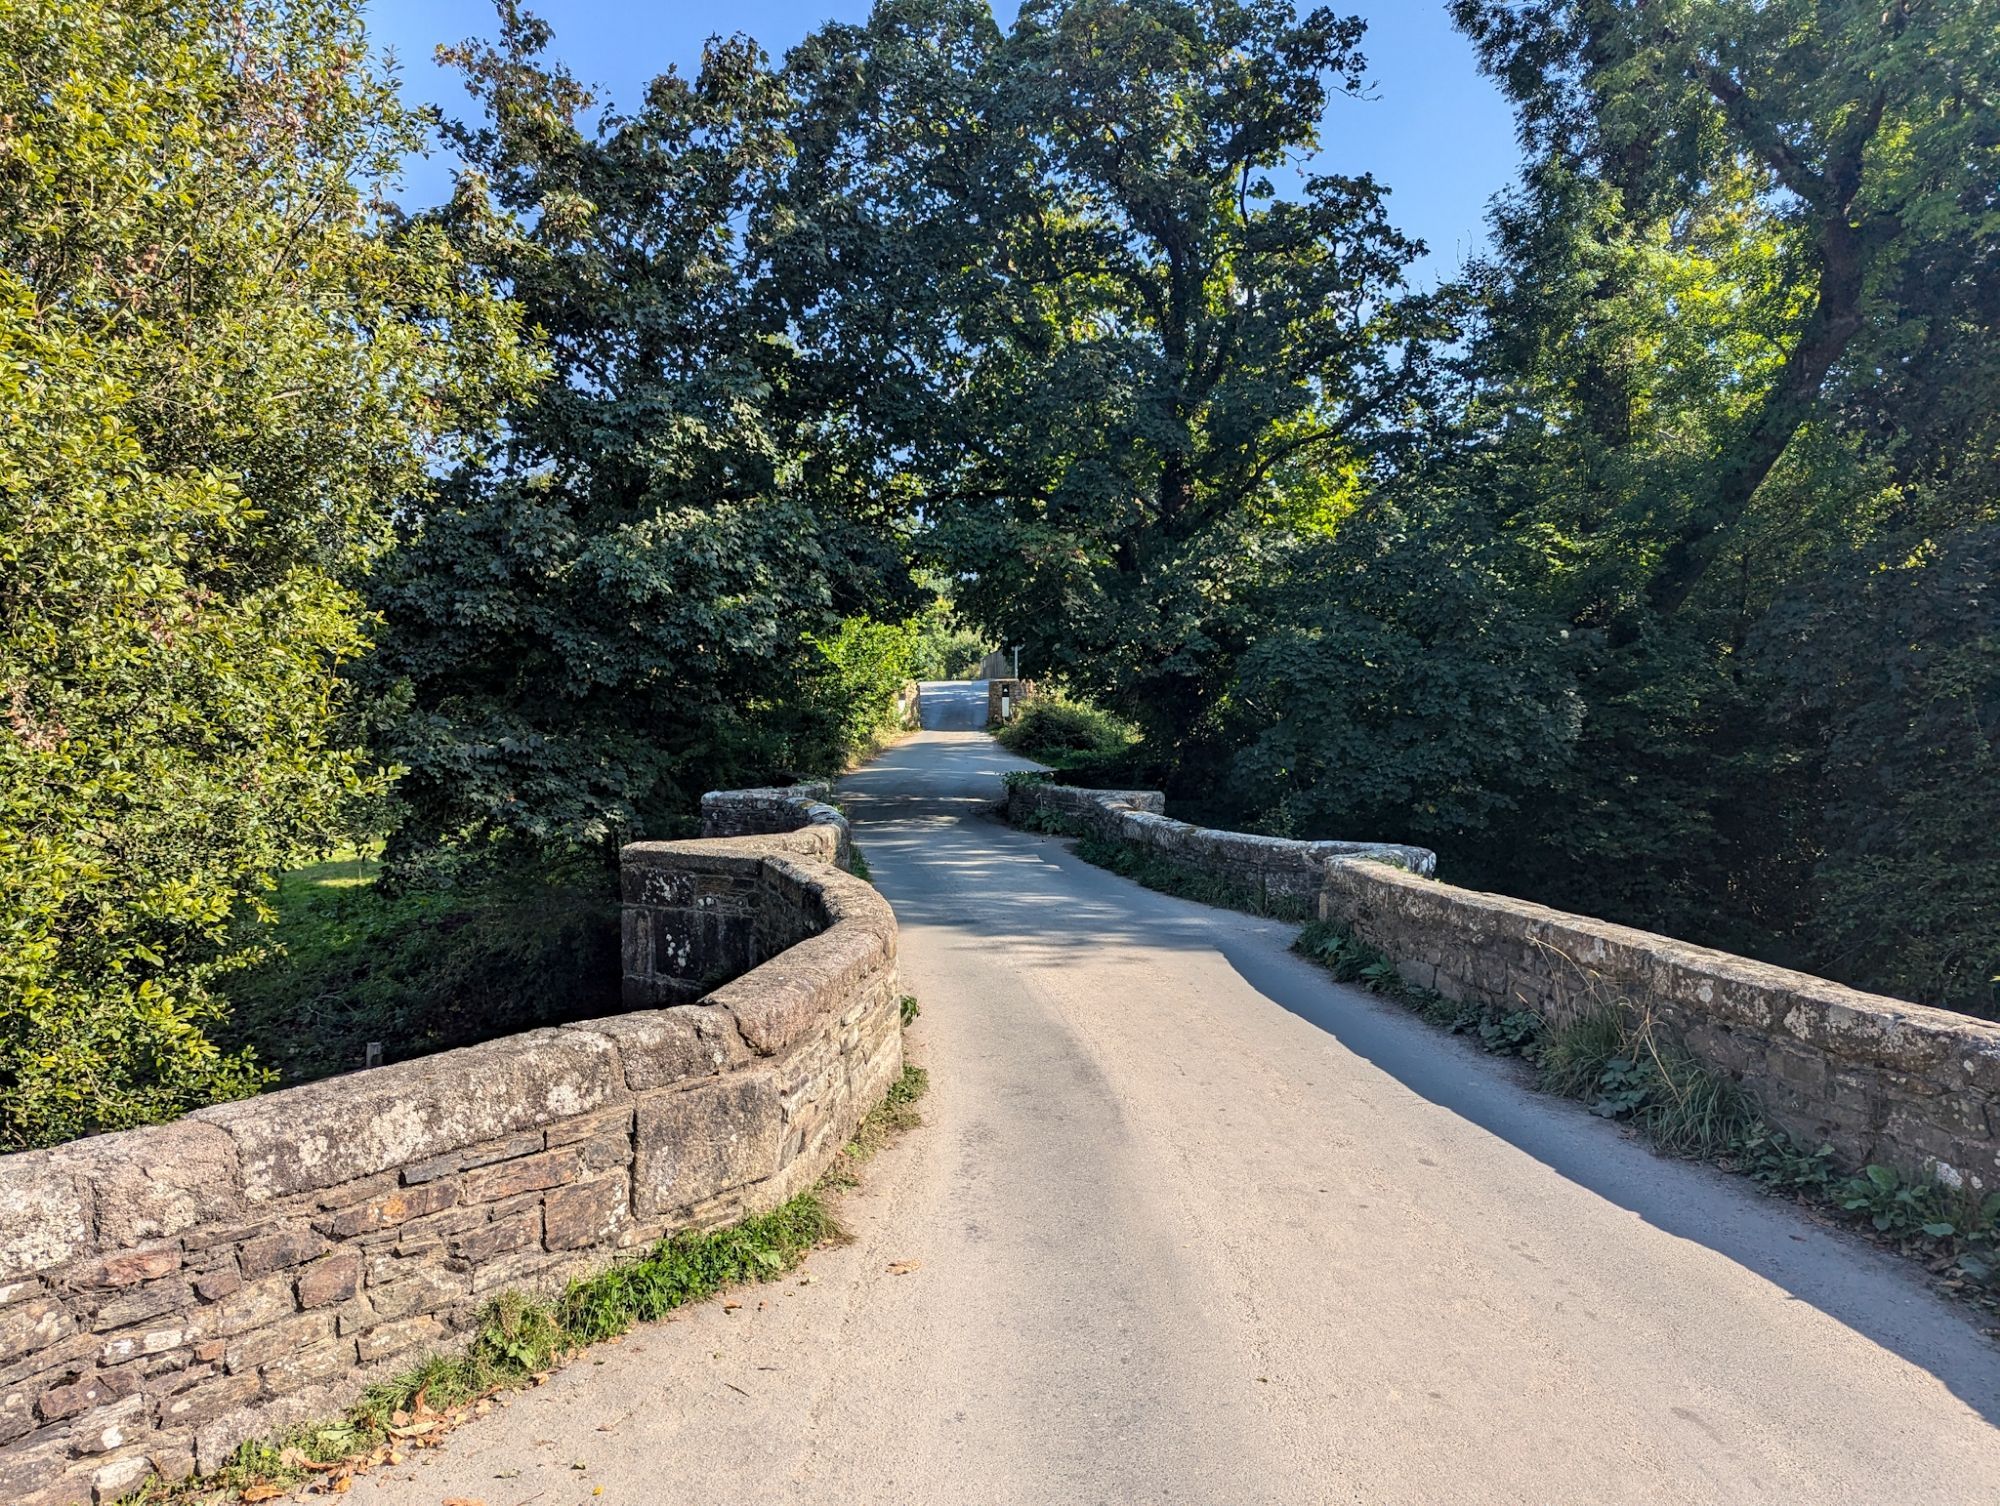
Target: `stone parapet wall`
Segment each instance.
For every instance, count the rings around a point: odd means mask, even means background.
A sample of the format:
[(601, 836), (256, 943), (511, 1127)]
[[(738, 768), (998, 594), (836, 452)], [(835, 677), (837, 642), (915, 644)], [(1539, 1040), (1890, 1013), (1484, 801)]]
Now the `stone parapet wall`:
[(1012, 720), (1019, 715), (1022, 706), (1036, 697), (1036, 685), (1031, 680), (1009, 677), (990, 677), (987, 681), (987, 720), (990, 726)]
[(1530, 1010), (1559, 1027), (1607, 1010), (1649, 1018), (1698, 1059), (1743, 1084), (1773, 1123), (1815, 1144), (1827, 1142), (1848, 1165), (1883, 1164), (1910, 1171), (1926, 1168), (1984, 1191), (2000, 1188), (2000, 1025), (1859, 991), (1814, 976), (1522, 901), (1422, 880), (1378, 865), (1337, 861), (1329, 865), (1318, 911), (1390, 958), (1410, 983), (1503, 1010)]
[(661, 1236), (765, 1211), (813, 1184), (901, 1069), (894, 916), (871, 887), (830, 865), (844, 834), (823, 821), (801, 831), (628, 849), (626, 892), (676, 884), (731, 897), (738, 925), (694, 932), (694, 946), (725, 949), (713, 969), (697, 954), (688, 966), (728, 977), (694, 1003), (550, 1029), (268, 1094), (163, 1125), (0, 1158), (0, 1504), (46, 1506), (114, 1499), (147, 1477), (216, 1467), (241, 1440), (339, 1409), (373, 1380), (462, 1333), (502, 1288), (545, 1289), (643, 1251)]
[(1194, 827), (1167, 819), (1158, 792), (1089, 790), (1032, 781), (1015, 783), (1009, 793), (1009, 819), (1054, 818), (1078, 831), (1150, 849), (1182, 866), (1268, 897), (1308, 898), (1319, 918), (1338, 924), (1390, 959), (1412, 985), (1505, 1011), (1531, 1010), (1557, 1029), (1607, 1010), (1650, 1022), (1703, 1063), (1742, 1084), (1773, 1123), (1814, 1144), (1830, 1144), (1844, 1163), (1931, 1171), (1984, 1192), (2000, 1189), (2000, 1025), (1860, 991), (1803, 973), (1507, 897), (1470, 891), (1434, 881), (1435, 855), (1395, 844), (1301, 843)]
[(1436, 855), (1428, 849), (1400, 844), (1335, 841), (1302, 841), (1199, 827), (1165, 817), (1163, 796), (1158, 791), (1102, 791), (1021, 780), (1009, 792), (1010, 820), (1036, 813), (1054, 816), (1105, 840), (1121, 841), (1149, 850), (1177, 864), (1268, 899), (1291, 900), (1308, 907), (1316, 903), (1329, 859), (1364, 857), (1397, 865), (1427, 876), (1435, 871)]
[[(788, 786), (707, 792), (702, 798), (702, 835), (706, 838), (754, 835), (798, 835), (805, 840), (787, 850), (825, 855), (824, 860), (845, 867), (850, 856), (850, 830), (846, 818), (832, 803), (832, 784), (823, 781)], [(819, 837), (831, 838), (832, 847), (817, 846)]]

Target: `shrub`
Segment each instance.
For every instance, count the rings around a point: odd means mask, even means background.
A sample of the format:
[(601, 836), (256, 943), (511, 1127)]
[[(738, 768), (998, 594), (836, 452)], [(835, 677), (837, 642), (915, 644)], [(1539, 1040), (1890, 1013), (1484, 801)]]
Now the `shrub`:
[(1015, 720), (995, 734), (1004, 747), (1018, 755), (1062, 767), (1106, 761), (1125, 754), (1137, 740), (1137, 730), (1116, 716), (1085, 703), (1060, 696), (1046, 696), (1025, 702)]

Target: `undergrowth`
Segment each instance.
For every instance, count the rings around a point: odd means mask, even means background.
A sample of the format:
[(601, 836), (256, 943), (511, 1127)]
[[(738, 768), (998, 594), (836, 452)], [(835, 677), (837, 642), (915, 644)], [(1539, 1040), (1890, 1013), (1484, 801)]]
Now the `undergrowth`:
[(1517, 1056), (1536, 1065), (1544, 1090), (1587, 1103), (1594, 1114), (1629, 1125), (1665, 1153), (1713, 1162), (1869, 1229), (1881, 1240), (1924, 1260), (1953, 1287), (1989, 1306), (2000, 1302), (2000, 1192), (1984, 1197), (1930, 1177), (1910, 1177), (1888, 1166), (1870, 1165), (1855, 1171), (1837, 1166), (1832, 1146), (1808, 1147), (1764, 1119), (1753, 1097), (1739, 1083), (1703, 1064), (1656, 1029), (1650, 1017), (1609, 1005), (1568, 1026), (1551, 1030), (1538, 1014), (1452, 1000), (1406, 980), (1386, 957), (1337, 925), (1316, 920), (1303, 928), (1294, 947), (1344, 981), (1357, 983), (1456, 1033), (1468, 1034), (1494, 1054)]
[(289, 1085), (363, 1067), (370, 1042), (382, 1042), (384, 1061), (405, 1060), (542, 1026), (614, 1013), (619, 1007), (619, 900), (611, 875), (588, 868), (555, 876), (512, 875), (462, 887), (386, 891), (374, 862), (356, 858), (283, 875), (271, 904), (277, 917), (266, 940), (273, 954), (262, 964), (225, 980), (232, 1015), (215, 1033), (224, 1048), (249, 1046)]
[[(509, 1391), (537, 1383), (588, 1345), (616, 1339), (634, 1327), (738, 1285), (776, 1280), (792, 1270), (817, 1247), (843, 1237), (824, 1194), (859, 1185), (858, 1169), (898, 1135), (921, 1122), (916, 1105), (929, 1087), (925, 1069), (908, 1063), (816, 1186), (770, 1212), (722, 1229), (682, 1232), (661, 1241), (640, 1260), (576, 1281), (550, 1301), (507, 1291), (486, 1304), (468, 1345), (458, 1352), (434, 1354), (373, 1387), (337, 1419), (299, 1425), (275, 1436), (243, 1443), (220, 1471), (175, 1483), (154, 1478), (117, 1506), (221, 1506), (225, 1502), (272, 1501), (312, 1481), (328, 1493), (346, 1493), (353, 1477), (377, 1466), (401, 1464), (410, 1451), (434, 1446), (453, 1426), (489, 1412)], [(906, 1019), (915, 1000), (905, 998)]]
[(1287, 920), (1303, 920), (1308, 912), (1307, 902), (1294, 896), (1273, 895), (1261, 889), (1219, 878), (1175, 861), (1142, 846), (1085, 833), (1074, 848), (1077, 856), (1153, 890), (1225, 908)]
[(1025, 702), (1013, 721), (995, 732), (996, 739), (1011, 752), (1063, 769), (1087, 769), (1103, 766), (1125, 757), (1139, 740), (1138, 729), (1126, 721), (1087, 703), (1051, 693)]

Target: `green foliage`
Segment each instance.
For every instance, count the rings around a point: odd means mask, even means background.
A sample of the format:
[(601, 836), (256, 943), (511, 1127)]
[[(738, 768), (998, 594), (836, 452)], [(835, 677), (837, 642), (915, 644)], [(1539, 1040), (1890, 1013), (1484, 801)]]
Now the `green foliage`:
[(1260, 887), (1248, 886), (1217, 877), (1168, 858), (1147, 847), (1085, 833), (1073, 849), (1078, 857), (1153, 890), (1215, 906), (1290, 920), (1304, 920), (1309, 907), (1306, 901), (1293, 896), (1269, 894)]
[(1495, 538), (1471, 533), (1472, 520), (1441, 505), (1407, 512), (1382, 500), (1328, 536), (1299, 543), (1257, 607), (1270, 625), (1239, 661), (1230, 710), (1249, 736), (1233, 763), (1235, 795), (1280, 831), (1384, 836), (1436, 844), (1487, 830), (1568, 764), (1582, 721), (1575, 655), (1558, 623), (1523, 613), (1507, 576), (1508, 554)]
[(272, 902), (278, 917), (270, 931), (271, 957), (225, 982), (231, 1012), (215, 1033), (225, 1046), (250, 1048), (288, 1084), (361, 1067), (368, 1042), (382, 1042), (386, 1061), (403, 1060), (532, 1028), (617, 1013), (620, 1009), (619, 906), (614, 886), (595, 868), (554, 875), (492, 874), (457, 888), (385, 890), (375, 883), (371, 864), (358, 875), (354, 864), (331, 864), (285, 876)]
[(945, 680), (965, 678), (971, 675), (987, 651), (986, 642), (978, 632), (959, 623), (949, 603), (942, 596), (932, 601), (911, 621), (910, 676), (920, 680)]
[(837, 773), (858, 756), (874, 751), (881, 740), (897, 731), (896, 695), (912, 677), (913, 629), (861, 619), (846, 619), (830, 636), (807, 639), (818, 658), (799, 698), (791, 705), (801, 724), (790, 740), (795, 763), (807, 774)]
[[(1313, 174), (1280, 188), (1287, 162), (1311, 151), (1330, 98), (1363, 88), (1358, 22), (1272, 0), (1033, 0), (1003, 37), (977, 0), (891, 0), (862, 25), (825, 28), (788, 65), (802, 104), (790, 127), (803, 149), (786, 182), (784, 251), (815, 255), (812, 299), (799, 298), (809, 348), (830, 372), (858, 357), (867, 362), (870, 419), (897, 440), (961, 611), (1174, 744), (1220, 687), (1215, 672), (1243, 631), (1231, 594), (1257, 570), (1268, 477), (1289, 467), (1361, 468), (1384, 420), (1416, 385), (1423, 352), (1400, 341), (1425, 321), (1422, 304), (1388, 299), (1416, 247), (1389, 227), (1372, 179)], [(881, 308), (899, 310), (894, 342), (885, 344)]]
[(256, 1089), (267, 1074), (250, 1056), (216, 1049), (217, 978), (255, 954), (232, 930), (272, 872), (295, 865), (339, 831), (375, 777), (351, 746), (338, 670), (367, 646), (352, 580), (383, 543), (394, 498), (479, 441), (496, 394), (523, 375), (513, 314), (435, 231), (399, 224), (380, 199), (425, 129), (366, 53), (358, 3), (305, 0), (227, 10), (204, 4), (17, 0), (0, 17), (0, 409), (0, 995), (0, 1146), (12, 1148), (151, 1121)]
[(907, 1028), (921, 1015), (921, 1008), (915, 996), (906, 994), (900, 997), (900, 1015), (902, 1027)]
[(1340, 981), (1356, 983), (1417, 1013), (1420, 1017), (1455, 1034), (1468, 1034), (1490, 1053), (1540, 1061), (1549, 1044), (1542, 1019), (1531, 1011), (1504, 1011), (1469, 1002), (1453, 1000), (1436, 991), (1410, 984), (1389, 958), (1333, 922), (1309, 920), (1293, 943), (1295, 949), (1329, 971)]
[(757, 47), (743, 38), (711, 42), (695, 77), (664, 73), (629, 112), (595, 111), (588, 90), (543, 55), (552, 37), (546, 25), (504, 3), (498, 42), (450, 49), (486, 119), (449, 128), (466, 168), (438, 226), (547, 333), (551, 374), (530, 400), (508, 408), (506, 449), (461, 468), (401, 511), (402, 544), (371, 590), (386, 620), (380, 651), (366, 669), (383, 755), (407, 767), (392, 858), (402, 865), (431, 850), (518, 843), (542, 851), (581, 846), (608, 855), (622, 840), (683, 830), (703, 790), (835, 771), (874, 728), (908, 663), (902, 632), (864, 619), (900, 620), (914, 604), (897, 529), (903, 510), (861, 460), (844, 457), (824, 404), (795, 373), (785, 313), (755, 290), (757, 209), (789, 152), (782, 125), (788, 95)]
[(1014, 720), (995, 733), (998, 741), (1011, 752), (1064, 770), (1104, 764), (1125, 756), (1138, 739), (1137, 729), (1127, 722), (1088, 703), (1049, 693), (1024, 702)]

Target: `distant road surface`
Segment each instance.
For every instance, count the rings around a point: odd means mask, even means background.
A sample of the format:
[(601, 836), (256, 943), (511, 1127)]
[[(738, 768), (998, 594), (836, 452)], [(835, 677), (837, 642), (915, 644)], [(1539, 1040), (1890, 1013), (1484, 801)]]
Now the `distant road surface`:
[(876, 1160), (843, 1211), (853, 1242), (814, 1255), (804, 1276), (709, 1303), (601, 1350), (353, 1498), (398, 1506), (476, 1499), (490, 1506), (1313, 1506), (1702, 1506), (1995, 1506), (2000, 1498), (2000, 1349), (1902, 1264), (1716, 1171), (1659, 1158), (1577, 1107), (1530, 1092), (1514, 1070), (1299, 961), (1287, 926), (1151, 894), (1072, 857), (1062, 843), (987, 820), (1009, 759), (969, 719), (984, 685), (925, 685), (926, 731), (891, 749), (841, 787), (876, 879), (900, 915), (904, 983), (923, 1003), (911, 1046), (933, 1075), (925, 1126)]

